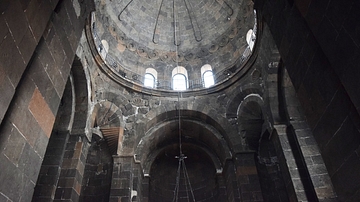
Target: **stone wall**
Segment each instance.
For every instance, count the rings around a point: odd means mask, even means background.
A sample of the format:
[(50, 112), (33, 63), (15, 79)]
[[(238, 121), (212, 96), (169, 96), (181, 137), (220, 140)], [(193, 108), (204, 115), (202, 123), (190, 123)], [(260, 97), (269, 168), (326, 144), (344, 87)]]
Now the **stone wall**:
[(264, 19), (269, 26), (292, 82), (305, 114), (309, 128), (313, 134), (318, 145), (336, 192), (340, 200), (354, 200), (359, 198), (360, 188), (355, 182), (360, 180), (360, 175), (355, 170), (360, 170), (359, 147), (360, 143), (359, 124), (359, 101), (358, 94), (359, 85), (357, 81), (359, 57), (355, 56), (359, 54), (359, 42), (356, 34), (359, 29), (358, 14), (359, 3), (355, 1), (343, 2), (335, 0), (331, 1), (275, 1), (260, 0), (255, 2), (255, 7), (262, 12)]
[(32, 194), (52, 129), (66, 82), (68, 78), (76, 50), (86, 18), (89, 14), (91, 4), (90, 1), (55, 1), (32, 1), (6, 0), (1, 2), (0, 29), (0, 49), (5, 50), (0, 57), (1, 86), (0, 91), (0, 118), (1, 122), (0, 131), (0, 150), (1, 168), (0, 178), (2, 182), (0, 186), (0, 200), (26, 201), (32, 198)]

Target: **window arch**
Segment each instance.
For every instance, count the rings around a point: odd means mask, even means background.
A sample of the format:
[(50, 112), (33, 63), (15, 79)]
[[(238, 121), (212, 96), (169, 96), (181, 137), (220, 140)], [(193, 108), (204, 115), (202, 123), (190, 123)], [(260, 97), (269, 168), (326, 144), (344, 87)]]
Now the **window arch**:
[(212, 70), (211, 65), (207, 64), (203, 66), (202, 65), (201, 72), (204, 88), (205, 87), (207, 88), (215, 84), (214, 80), (214, 76)]
[(186, 90), (188, 86), (188, 76), (187, 71), (184, 67), (180, 66), (179, 66), (175, 68), (174, 68), (172, 72), (172, 86), (173, 90), (177, 90), (179, 91)]
[(144, 76), (144, 86), (152, 88), (155, 88), (156, 86), (157, 75), (157, 71), (155, 69), (151, 68), (147, 68)]
[(144, 79), (144, 86), (152, 88), (155, 88), (155, 78), (152, 74), (148, 73), (146, 73)]

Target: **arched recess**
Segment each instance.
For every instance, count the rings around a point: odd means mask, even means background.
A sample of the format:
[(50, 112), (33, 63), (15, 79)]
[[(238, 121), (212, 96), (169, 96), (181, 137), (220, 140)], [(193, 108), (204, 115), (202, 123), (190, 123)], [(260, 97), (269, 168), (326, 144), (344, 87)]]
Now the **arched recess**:
[(279, 165), (278, 154), (277, 154), (274, 142), (271, 138), (269, 130), (271, 132), (269, 125), (266, 121), (264, 111), (264, 99), (258, 94), (249, 94), (242, 100), (238, 108), (237, 115), (238, 113), (238, 128), (242, 139), (248, 150), (254, 152), (254, 159), (261, 189), (264, 201), (288, 201), (288, 196), (286, 191), (286, 187)]
[[(182, 139), (183, 142), (190, 142), (199, 146), (203, 145), (209, 155), (211, 154), (213, 163), (216, 168), (218, 173), (222, 172), (222, 165), (227, 159), (231, 158), (230, 151), (222, 135), (212, 126), (196, 120), (186, 119), (182, 119), (181, 123), (182, 127), (181, 129), (183, 138)], [(141, 165), (144, 175), (149, 175), (151, 165), (157, 154), (161, 149), (169, 144), (178, 144), (179, 141), (178, 136), (179, 135), (178, 120), (175, 119), (167, 121), (158, 124), (145, 133), (145, 136), (140, 141), (135, 150), (135, 161)]]
[(240, 105), (247, 97), (252, 96), (256, 96), (260, 98), (259, 102), (258, 102), (263, 108), (263, 93), (261, 89), (261, 86), (257, 86), (253, 85), (255, 86), (243, 87), (242, 86), (241, 91), (233, 93), (229, 98), (229, 100), (227, 104), (226, 112), (226, 116), (228, 119), (237, 118), (238, 114), (238, 110)]
[(239, 106), (237, 111), (238, 117), (238, 127), (241, 137), (241, 138), (245, 139), (247, 147), (251, 150), (258, 151), (259, 143), (260, 139), (263, 132), (264, 120), (263, 110), (262, 108), (263, 104), (263, 100), (261, 96), (257, 94), (251, 94), (246, 96)]
[[(187, 182), (183, 172), (180, 173), (179, 179), (177, 179), (179, 160), (175, 157), (179, 155), (178, 145), (176, 144), (169, 145), (163, 148), (156, 156), (151, 166), (150, 173), (149, 201), (172, 201), (174, 198), (174, 188), (177, 180), (179, 181), (179, 190), (178, 195), (182, 197), (178, 201), (220, 201), (225, 198), (221, 191), (222, 187), (218, 180), (222, 176), (216, 172), (213, 161), (205, 149), (198, 146), (199, 145), (184, 142), (182, 145), (182, 149), (185, 156), (186, 168), (188, 175), (189, 185)], [(189, 186), (184, 186), (186, 184)], [(193, 192), (194, 198), (192, 195)]]
[[(37, 201), (46, 200), (50, 201), (55, 200), (70, 200), (73, 198), (79, 198), (80, 192), (69, 192), (66, 190), (76, 190), (82, 184), (83, 180), (84, 167), (79, 165), (84, 165), (85, 158), (87, 151), (88, 140), (86, 137), (86, 130), (88, 111), (88, 106), (89, 100), (88, 93), (87, 78), (82, 64), (79, 58), (76, 57), (73, 62), (72, 67), (58, 111), (55, 123), (49, 141), (45, 155), (38, 178), (33, 197), (33, 201)], [(76, 177), (73, 173), (76, 172)]]
[(113, 103), (109, 101), (105, 100), (106, 101), (101, 101), (97, 103), (94, 107), (91, 119), (92, 123), (92, 133), (98, 135), (100, 139), (104, 139), (108, 145), (110, 153), (113, 155), (121, 155), (124, 129), (124, 123), (122, 119), (122, 113), (120, 109)]
[[(150, 128), (141, 139), (135, 151), (135, 162), (140, 164), (143, 176), (149, 178), (149, 185), (150, 195), (146, 196), (145, 192), (141, 193), (142, 197), (149, 197), (149, 201), (171, 201), (174, 193), (174, 185), (176, 181), (176, 175), (178, 160), (175, 156), (179, 156), (179, 130), (181, 130), (181, 137), (182, 150), (186, 157), (185, 161), (196, 200), (207, 201), (218, 201), (220, 196), (225, 197), (225, 195), (219, 195), (221, 187), (218, 180), (223, 178), (222, 171), (227, 160), (231, 159), (231, 154), (226, 142), (221, 134), (212, 126), (199, 120), (184, 116), (180, 121), (181, 129), (179, 129), (179, 119), (175, 117), (161, 122)], [(185, 184), (180, 189), (179, 194), (185, 194)], [(184, 176), (180, 180), (184, 181)]]
[(122, 149), (123, 127), (122, 115), (120, 110), (114, 103), (104, 100), (95, 104), (91, 115), (92, 137), (85, 166), (84, 177), (81, 194), (81, 201), (109, 201), (113, 169), (114, 162), (113, 161), (113, 156), (120, 154)]
[(74, 78), (74, 89), (76, 97), (75, 98), (75, 103), (74, 107), (75, 111), (74, 116), (74, 122), (73, 126), (71, 130), (71, 134), (86, 134), (88, 111), (89, 113), (89, 91), (87, 77), (84, 71), (84, 68), (79, 58), (78, 58), (74, 60), (73, 66), (71, 71)]
[[(182, 119), (184, 118), (192, 120), (196, 120), (208, 125), (212, 127), (221, 134), (223, 138), (227, 148), (233, 153), (235, 153), (233, 143), (231, 142), (231, 138), (236, 136), (237, 132), (233, 130), (233, 126), (228, 122), (228, 120), (223, 117), (218, 115), (217, 113), (211, 110), (207, 111), (204, 110), (200, 111), (195, 108), (190, 110), (191, 109), (186, 109), (186, 105), (182, 103), (180, 105), (180, 112)], [(174, 120), (178, 119), (178, 114), (179, 110), (175, 109), (179, 106), (177, 105), (168, 105), (167, 108), (161, 107), (156, 108), (149, 112), (147, 115), (148, 120), (144, 126), (143, 131), (148, 131), (155, 127), (159, 124), (170, 120)], [(140, 140), (146, 135), (143, 133), (138, 136), (139, 138), (135, 144), (139, 144)], [(201, 106), (199, 106), (202, 110)]]

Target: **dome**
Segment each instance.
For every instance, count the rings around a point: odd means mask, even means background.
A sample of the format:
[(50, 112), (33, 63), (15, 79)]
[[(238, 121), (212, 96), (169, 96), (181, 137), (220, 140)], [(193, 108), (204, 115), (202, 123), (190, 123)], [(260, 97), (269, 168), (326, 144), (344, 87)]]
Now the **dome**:
[[(91, 27), (95, 45), (99, 54), (107, 66), (118, 77), (151, 88), (167, 90), (176, 90), (173, 83), (180, 83), (172, 81), (175, 75), (181, 74), (184, 78), (184, 88), (177, 88), (183, 90), (195, 90), (210, 86), (205, 84), (204, 72), (213, 77), (215, 85), (230, 76), (237, 69), (241, 68), (251, 53), (255, 38), (256, 28), (256, 20), (252, 0), (210, 0), (194, 1), (184, 0), (159, 0), (155, 1), (143, 0), (128, 0), (124, 1), (106, 0), (96, 0), (96, 10), (92, 16)], [(147, 79), (155, 79), (148, 84)], [(249, 30), (252, 38), (249, 43)]]

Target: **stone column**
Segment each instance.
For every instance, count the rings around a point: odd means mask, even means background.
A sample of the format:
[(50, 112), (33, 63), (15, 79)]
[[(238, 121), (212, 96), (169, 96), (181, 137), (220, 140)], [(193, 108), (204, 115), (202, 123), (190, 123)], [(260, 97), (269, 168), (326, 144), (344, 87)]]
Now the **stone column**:
[(119, 201), (124, 202), (131, 201), (131, 197), (133, 181), (133, 175), (132, 171), (133, 157), (124, 157), (116, 155), (114, 155), (113, 158), (114, 163), (113, 164), (113, 171), (111, 187), (110, 194), (110, 202), (117, 202)]
[(241, 202), (240, 190), (237, 183), (237, 178), (235, 174), (235, 166), (233, 161), (228, 160), (224, 166), (224, 170), (223, 173), (225, 180), (227, 197), (227, 201)]
[(141, 189), (142, 193), (142, 198), (141, 202), (148, 202), (149, 200), (149, 196), (150, 192), (149, 194), (150, 186), (150, 176), (144, 176), (142, 180), (142, 185), (141, 187), (142, 191)]
[(260, 185), (259, 179), (255, 162), (254, 154), (255, 153), (252, 152), (248, 153), (244, 153), (236, 154), (235, 161), (236, 174), (236, 178), (238, 185), (240, 188), (241, 201), (263, 201), (262, 193)]
[(89, 144), (84, 136), (80, 135), (70, 135), (69, 141), (67, 143), (62, 164), (61, 167), (61, 171), (59, 180), (55, 195), (55, 199), (54, 202), (59, 201), (79, 201), (81, 190), (84, 171), (85, 167), (87, 152), (88, 152)]
[(50, 139), (48, 144), (48, 148), (45, 154), (44, 160), (41, 167), (38, 179), (36, 184), (34, 193), (32, 201), (50, 200), (48, 201), (54, 200), (57, 185), (60, 174), (66, 143), (68, 141), (69, 135), (66, 131), (65, 133), (53, 133)]

